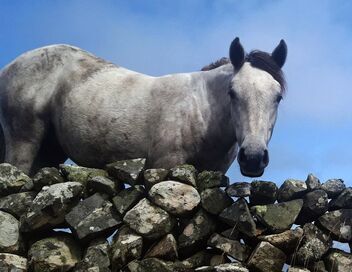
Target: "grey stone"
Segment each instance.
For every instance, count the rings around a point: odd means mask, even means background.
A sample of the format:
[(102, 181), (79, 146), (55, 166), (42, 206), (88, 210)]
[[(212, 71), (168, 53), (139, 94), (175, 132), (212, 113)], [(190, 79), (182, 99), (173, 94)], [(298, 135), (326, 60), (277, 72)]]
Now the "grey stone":
[(305, 182), (299, 180), (289, 179), (285, 181), (284, 182), (279, 189), (278, 196), (278, 202), (284, 202), (303, 197), (307, 191), (307, 186)]
[(26, 272), (27, 270), (27, 259), (23, 257), (17, 255), (6, 253), (0, 253), (0, 271), (5, 272)]
[(168, 234), (164, 237), (148, 251), (144, 257), (145, 258), (153, 258), (153, 257), (162, 259), (164, 260), (173, 261), (178, 258), (177, 243), (173, 235), (172, 234)]
[(326, 268), (325, 264), (323, 260), (319, 260), (321, 261), (314, 262), (310, 264), (308, 264), (308, 269), (309, 267), (310, 271), (317, 272), (329, 272), (326, 269)]
[(267, 272), (281, 272), (284, 264), (286, 260), (286, 255), (279, 249), (267, 242), (260, 242), (254, 250), (249, 258), (248, 263), (248, 267), (254, 271)]
[(0, 166), (0, 196), (5, 196), (11, 194), (18, 193), (23, 185), (31, 180), (29, 177), (20, 170), (14, 166), (11, 165), (7, 163), (1, 163)]
[(197, 190), (192, 186), (180, 182), (172, 181), (163, 181), (156, 184), (150, 189), (149, 194), (150, 200), (154, 203), (173, 215), (183, 215), (188, 214), (196, 208), (200, 202), (200, 197)]
[(197, 185), (196, 183), (197, 171), (194, 166), (186, 164), (183, 164), (170, 169), (169, 176), (170, 179), (173, 180), (179, 181), (193, 186), (196, 187)]
[(175, 221), (167, 212), (160, 208), (154, 205), (148, 200), (144, 198), (137, 203), (134, 207), (125, 214), (123, 221), (132, 229), (144, 237), (150, 239), (155, 239), (159, 238), (163, 236), (171, 231), (174, 225)]
[(249, 270), (245, 267), (243, 266), (239, 263), (225, 263), (227, 264), (222, 264), (214, 266), (206, 266), (195, 269), (196, 272), (232, 272), (249, 272)]
[(177, 266), (189, 269), (193, 269), (197, 267), (203, 266), (210, 265), (211, 261), (211, 258), (215, 255), (209, 250), (204, 250), (204, 249), (194, 254), (181, 262), (182, 263)]
[(131, 261), (138, 259), (142, 256), (143, 242), (143, 238), (125, 225), (118, 230), (113, 239), (113, 242), (111, 248), (111, 253), (112, 271), (117, 271)]
[(309, 174), (307, 177), (307, 178), (305, 182), (307, 186), (307, 188), (309, 191), (316, 190), (321, 188), (321, 184), (319, 179), (312, 174)]
[(21, 235), (19, 231), (19, 221), (14, 217), (12, 215), (5, 212), (0, 211), (0, 252), (5, 253), (13, 253), (15, 254), (23, 252), (24, 248), (22, 241)]
[(329, 198), (334, 198), (338, 196), (346, 187), (343, 180), (341, 179), (330, 179), (323, 183), (321, 188), (327, 193)]
[(344, 209), (352, 209), (352, 188), (348, 187), (350, 188), (347, 188), (343, 191), (341, 193), (337, 198), (333, 199), (329, 202), (329, 210)]
[(33, 178), (33, 189), (38, 192), (45, 186), (49, 186), (58, 183), (62, 183), (66, 180), (62, 177), (58, 169), (54, 167), (47, 167), (41, 169), (37, 172)]
[(291, 201), (274, 204), (255, 206), (252, 207), (251, 210), (259, 220), (273, 232), (275, 233), (279, 233), (284, 231), (290, 229), (292, 225), (295, 221), (303, 205), (303, 200), (301, 199), (291, 200)]
[(341, 242), (352, 242), (352, 209), (341, 209), (329, 212), (328, 212), (320, 217), (316, 223), (321, 227), (329, 232), (334, 239)]
[(226, 208), (232, 204), (233, 202), (232, 198), (227, 195), (221, 188), (208, 188), (210, 189), (206, 189), (201, 192), (201, 203), (203, 208), (210, 213), (216, 215), (223, 211)]
[(79, 182), (80, 183), (86, 188), (88, 179), (92, 178), (96, 176), (101, 176), (108, 177), (108, 173), (104, 170), (100, 169), (77, 166), (71, 165), (61, 164), (60, 163), (59, 168), (65, 179), (67, 181)]
[(158, 168), (156, 169), (148, 169), (144, 171), (144, 184), (147, 190), (148, 190), (154, 185), (162, 181), (166, 180), (167, 176), (169, 172), (168, 170), (162, 168)]
[(64, 222), (66, 213), (70, 211), (78, 202), (81, 196), (81, 194), (84, 188), (82, 184), (78, 182), (67, 182), (50, 185), (52, 186), (44, 186), (35, 198), (29, 210), (25, 215), (21, 216), (21, 231), (27, 232), (44, 228), (56, 226)]
[(252, 205), (262, 205), (271, 204), (275, 202), (277, 198), (278, 189), (275, 183), (274, 182), (266, 181), (253, 181), (251, 184), (251, 193), (249, 197), (251, 206)]
[(234, 203), (230, 206), (223, 210), (219, 215), (219, 219), (220, 219), (229, 225), (233, 227), (236, 227), (241, 232), (251, 237), (256, 235), (256, 225), (249, 210), (247, 203), (243, 198), (239, 199)]
[(310, 270), (305, 268), (293, 267), (289, 267), (287, 271), (288, 272), (310, 272)]
[(304, 265), (308, 263), (319, 261), (324, 254), (328, 251), (332, 244), (331, 238), (317, 227), (311, 223), (309, 223), (304, 225), (303, 230), (304, 233), (303, 238), (297, 251), (296, 250), (295, 258), (296, 262), (301, 265)]
[(142, 158), (137, 158), (139, 159), (125, 160), (119, 161), (111, 163), (106, 165), (106, 169), (110, 176), (111, 176), (117, 179), (117, 180), (121, 182), (130, 184), (132, 186), (136, 185), (141, 183), (142, 177), (142, 171), (143, 171), (145, 167), (146, 159)]
[(228, 239), (216, 233), (215, 232), (208, 240), (207, 245), (216, 248), (224, 252), (232, 257), (237, 260), (242, 262), (246, 260), (249, 256), (250, 251), (248, 247), (240, 243), (239, 241)]
[(144, 259), (140, 261), (135, 260), (135, 261), (130, 262), (123, 272), (154, 272), (158, 271), (167, 272), (176, 272), (176, 270), (174, 270), (173, 263), (164, 261), (156, 258), (147, 258), (149, 259)]
[(99, 272), (110, 272), (109, 245), (107, 240), (100, 238), (91, 242), (86, 250), (84, 255), (82, 259), (76, 266), (74, 270), (76, 272), (96, 271)]
[(239, 231), (236, 227), (235, 225), (234, 227), (227, 229), (221, 232), (222, 233), (220, 234), (226, 238), (234, 240), (238, 240), (239, 236)]
[(235, 182), (227, 187), (226, 189), (226, 193), (231, 197), (246, 197), (250, 196), (251, 192), (251, 184), (247, 182)]
[(204, 245), (205, 247), (208, 237), (215, 231), (216, 227), (216, 223), (212, 217), (208, 213), (201, 209), (196, 213), (183, 230), (181, 234), (178, 238), (179, 254), (189, 255), (196, 252), (201, 250)]
[(97, 193), (79, 202), (65, 217), (66, 221), (69, 225), (73, 231), (80, 240), (90, 240), (96, 238), (102, 234), (107, 234), (122, 222), (119, 216), (113, 208), (112, 203), (106, 200), (104, 196), (98, 193)]
[(351, 272), (352, 264), (352, 254), (343, 251), (338, 249), (332, 249), (329, 253), (325, 258), (326, 268), (327, 266), (328, 271), (345, 272)]
[(197, 177), (197, 187), (199, 191), (201, 191), (208, 188), (221, 187), (227, 187), (229, 184), (229, 179), (222, 172), (218, 171), (204, 171), (200, 173), (199, 173)]
[(288, 255), (294, 252), (300, 242), (303, 235), (303, 229), (299, 227), (295, 228), (297, 229), (291, 229), (278, 234), (273, 234), (257, 236), (259, 240), (268, 242), (274, 246), (280, 249), (286, 254)]
[(120, 215), (123, 215), (141, 200), (145, 195), (145, 191), (143, 187), (144, 186), (137, 185), (136, 186), (125, 189), (119, 192), (112, 200), (114, 205), (116, 209)]
[(314, 191), (307, 193), (304, 197), (304, 203), (300, 213), (297, 218), (296, 220), (296, 224), (298, 224), (302, 225), (306, 223), (315, 221), (319, 216), (325, 213), (328, 209), (329, 201), (328, 203), (328, 196), (325, 191), (321, 190), (314, 190)]
[(109, 196), (113, 196), (117, 194), (117, 192), (121, 191), (122, 188), (123, 190), (123, 184), (119, 184), (118, 182), (114, 182), (114, 181), (106, 177), (102, 176), (95, 176), (93, 177), (88, 179), (87, 182), (87, 189), (90, 194), (93, 194), (97, 192), (109, 195)]
[(23, 193), (19, 193), (13, 194), (0, 198), (0, 210), (2, 210), (11, 214), (17, 218), (21, 218), (19, 217), (24, 214), (28, 211), (30, 206), (35, 198), (36, 194), (35, 192), (21, 192)]
[(28, 265), (30, 271), (68, 271), (74, 268), (79, 261), (81, 257), (81, 250), (77, 243), (71, 238), (67, 235), (59, 235), (61, 236), (46, 238), (38, 241), (33, 244), (30, 248), (28, 252)]

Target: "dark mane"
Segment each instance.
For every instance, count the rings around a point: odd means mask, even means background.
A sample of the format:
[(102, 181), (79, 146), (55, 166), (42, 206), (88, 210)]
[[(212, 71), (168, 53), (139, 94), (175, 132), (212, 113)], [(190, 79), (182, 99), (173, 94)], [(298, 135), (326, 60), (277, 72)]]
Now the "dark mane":
[[(245, 62), (249, 62), (253, 67), (260, 69), (269, 73), (280, 85), (283, 92), (286, 88), (286, 83), (284, 75), (281, 69), (275, 62), (271, 57), (271, 55), (265, 52), (257, 50), (254, 50), (247, 54), (245, 58)], [(201, 71), (208, 71), (219, 67), (226, 64), (230, 63), (229, 58), (224, 57), (202, 68)]]

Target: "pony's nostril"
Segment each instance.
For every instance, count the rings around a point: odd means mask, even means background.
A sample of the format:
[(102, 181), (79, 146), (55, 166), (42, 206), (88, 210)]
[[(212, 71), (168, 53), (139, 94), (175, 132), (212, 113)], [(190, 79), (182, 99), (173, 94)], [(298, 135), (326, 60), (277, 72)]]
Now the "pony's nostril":
[(269, 161), (269, 157), (268, 150), (265, 150), (264, 153), (263, 159), (263, 163), (266, 167), (268, 165)]

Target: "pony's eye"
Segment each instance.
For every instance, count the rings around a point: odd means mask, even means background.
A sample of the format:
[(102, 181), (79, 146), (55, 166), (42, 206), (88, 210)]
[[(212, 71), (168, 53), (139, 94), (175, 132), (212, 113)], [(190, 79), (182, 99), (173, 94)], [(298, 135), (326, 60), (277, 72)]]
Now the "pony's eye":
[(280, 94), (278, 97), (277, 95), (276, 102), (279, 103), (283, 98)]

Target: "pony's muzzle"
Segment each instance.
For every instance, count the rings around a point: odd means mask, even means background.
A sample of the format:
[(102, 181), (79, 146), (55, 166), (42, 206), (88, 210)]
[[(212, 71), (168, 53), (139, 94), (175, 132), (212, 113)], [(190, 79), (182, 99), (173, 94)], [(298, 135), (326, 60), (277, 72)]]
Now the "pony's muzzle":
[(268, 165), (269, 161), (269, 156), (268, 151), (266, 148), (261, 150), (248, 150), (245, 148), (241, 147), (238, 153), (238, 161), (242, 175), (252, 177), (257, 177), (261, 176), (264, 172), (265, 167)]

